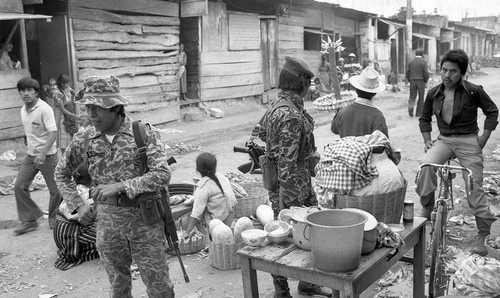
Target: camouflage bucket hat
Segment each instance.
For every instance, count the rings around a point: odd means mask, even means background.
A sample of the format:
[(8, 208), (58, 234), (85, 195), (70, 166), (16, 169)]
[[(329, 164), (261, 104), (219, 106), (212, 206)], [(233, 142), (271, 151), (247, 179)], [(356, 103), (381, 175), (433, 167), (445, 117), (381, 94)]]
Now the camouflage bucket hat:
[(76, 101), (80, 104), (85, 105), (95, 105), (107, 109), (111, 108), (118, 105), (124, 105), (128, 104), (129, 100), (124, 97), (120, 95), (120, 85), (119, 81), (116, 77), (112, 76), (95, 76), (93, 77), (89, 77), (84, 80), (83, 95), (82, 100)]

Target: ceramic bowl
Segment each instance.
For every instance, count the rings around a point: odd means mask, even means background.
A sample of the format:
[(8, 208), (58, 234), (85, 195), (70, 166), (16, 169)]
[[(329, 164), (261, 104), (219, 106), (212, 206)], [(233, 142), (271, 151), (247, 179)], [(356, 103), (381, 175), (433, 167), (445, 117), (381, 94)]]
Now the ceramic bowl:
[(287, 223), (283, 221), (274, 221), (267, 223), (264, 228), (264, 229), (267, 233), (267, 237), (269, 241), (276, 244), (280, 244), (286, 241), (290, 233), (290, 225)]
[(250, 246), (257, 247), (262, 245), (266, 239), (267, 233), (266, 231), (258, 229), (249, 229), (242, 232), (241, 235), (245, 243), (246, 244)]

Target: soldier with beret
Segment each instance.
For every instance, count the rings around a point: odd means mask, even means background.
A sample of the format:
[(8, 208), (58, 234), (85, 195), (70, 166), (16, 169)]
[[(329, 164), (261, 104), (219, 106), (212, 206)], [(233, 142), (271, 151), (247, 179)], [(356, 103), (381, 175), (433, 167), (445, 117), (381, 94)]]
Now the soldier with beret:
[[(316, 206), (317, 202), (315, 194), (312, 188), (311, 175), (309, 164), (309, 159), (315, 152), (313, 129), (313, 118), (305, 111), (303, 98), (307, 93), (314, 73), (306, 61), (302, 58), (286, 56), (284, 65), (279, 77), (279, 86), (281, 90), (277, 98), (271, 105), (275, 107), (282, 102), (286, 102), (290, 105), (277, 107), (271, 114), (265, 116), (260, 123), (259, 137), (268, 144), (267, 150), (277, 163), (279, 184), (277, 188), (269, 191), (269, 195), (275, 215), (281, 210), (293, 206)], [(286, 277), (273, 275), (273, 281), (275, 288), (275, 297), (283, 298), (291, 297)], [(332, 296), (323, 290), (320, 286), (300, 281), (298, 287), (298, 292), (303, 295), (319, 295)]]
[[(166, 240), (162, 220), (153, 224), (145, 222), (142, 217), (137, 196), (143, 193), (152, 193), (160, 191), (169, 183), (171, 176), (163, 143), (159, 133), (154, 127), (146, 128), (145, 149), (149, 171), (142, 173), (140, 157), (132, 128), (132, 121), (124, 110), (128, 100), (121, 95), (118, 78), (111, 77), (92, 77), (85, 79), (83, 99), (77, 103), (84, 105), (92, 123), (87, 142), (86, 137), (87, 131), (78, 132), (60, 160), (56, 169), (56, 181), (69, 210), (78, 214), (78, 221), (84, 225), (89, 224), (95, 216), (97, 220), (97, 235), (96, 244), (111, 284), (111, 297), (131, 297), (132, 280), (130, 267), (133, 258), (138, 266), (149, 297), (174, 297), (173, 284), (170, 279), (165, 249)], [(88, 165), (88, 171), (95, 185), (90, 194), (95, 202), (95, 207), (85, 203), (78, 193), (72, 173), (85, 161)]]

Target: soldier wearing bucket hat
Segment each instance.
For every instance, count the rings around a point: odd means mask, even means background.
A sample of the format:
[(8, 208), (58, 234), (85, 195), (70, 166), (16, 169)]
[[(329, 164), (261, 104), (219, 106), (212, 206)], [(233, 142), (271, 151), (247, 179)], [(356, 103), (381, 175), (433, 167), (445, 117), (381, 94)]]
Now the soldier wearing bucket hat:
[(361, 136), (371, 134), (378, 129), (388, 137), (388, 129), (386, 124), (386, 120), (382, 112), (373, 104), (372, 100), (378, 92), (385, 90), (385, 84), (379, 81), (379, 75), (377, 71), (370, 66), (363, 70), (361, 74), (350, 78), (350, 84), (354, 87), (357, 94), (356, 100), (351, 104), (341, 109), (334, 117), (331, 126), (331, 130), (334, 134), (338, 134), (341, 138), (348, 136)]
[[(303, 98), (307, 93), (314, 73), (308, 63), (303, 58), (287, 56), (279, 77), (279, 83), (280, 93), (260, 122), (260, 128), (254, 129), (254, 133), (259, 132), (259, 137), (265, 141), (271, 159), (276, 160), (278, 179), (277, 186), (268, 192), (276, 216), (283, 209), (293, 206), (317, 206), (316, 196), (312, 188), (309, 161), (316, 150), (314, 141), (312, 117), (305, 111)], [(275, 289), (274, 297), (285, 298), (291, 297), (287, 279), (285, 276), (272, 275)], [(300, 281), (298, 285), (298, 292), (303, 295), (315, 295), (332, 296), (329, 292), (316, 285)]]
[[(136, 166), (141, 163), (132, 127), (132, 121), (125, 111), (125, 106), (129, 101), (120, 94), (119, 80), (112, 76), (107, 77), (92, 77), (85, 79), (82, 98), (76, 102), (85, 106), (93, 126), (84, 131), (78, 132), (57, 165), (56, 172), (56, 181), (69, 210), (78, 214), (78, 221), (85, 226), (97, 216), (97, 230), (96, 245), (111, 283), (111, 297), (131, 297), (131, 274), (129, 269), (133, 259), (137, 262), (149, 297), (174, 297), (173, 284), (170, 279), (165, 249), (166, 240), (162, 223), (149, 224), (142, 219), (137, 196), (144, 193), (156, 193), (169, 183), (171, 174), (163, 144), (159, 132), (153, 126), (146, 126), (144, 139), (148, 170), (145, 174)], [(93, 205), (84, 204), (83, 200), (78, 194), (72, 173), (85, 161), (88, 165), (88, 172), (96, 186), (91, 191), (91, 196), (97, 204)]]

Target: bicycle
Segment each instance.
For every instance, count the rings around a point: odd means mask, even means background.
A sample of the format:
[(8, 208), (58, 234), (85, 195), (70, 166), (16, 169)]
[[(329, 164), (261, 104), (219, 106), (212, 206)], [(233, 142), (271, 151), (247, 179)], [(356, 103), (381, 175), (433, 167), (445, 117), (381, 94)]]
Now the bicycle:
[[(438, 177), (440, 177), (439, 194), (435, 201), (431, 215), (431, 241), (429, 246), (431, 254), (430, 274), (428, 291), (429, 293), (429, 298), (439, 297), (444, 295), (448, 285), (447, 278), (444, 273), (444, 264), (441, 260), (441, 254), (446, 252), (446, 227), (454, 209), (453, 188), (453, 180), (456, 176), (456, 171), (462, 171), (465, 175), (464, 180), (466, 183), (466, 192), (468, 196), (473, 187), (472, 171), (465, 167), (458, 161), (450, 159), (444, 164), (439, 164), (427, 163), (420, 165), (416, 179), (417, 180), (423, 167), (432, 166), (437, 170)], [(459, 165), (457, 166), (451, 165), (451, 161)]]

